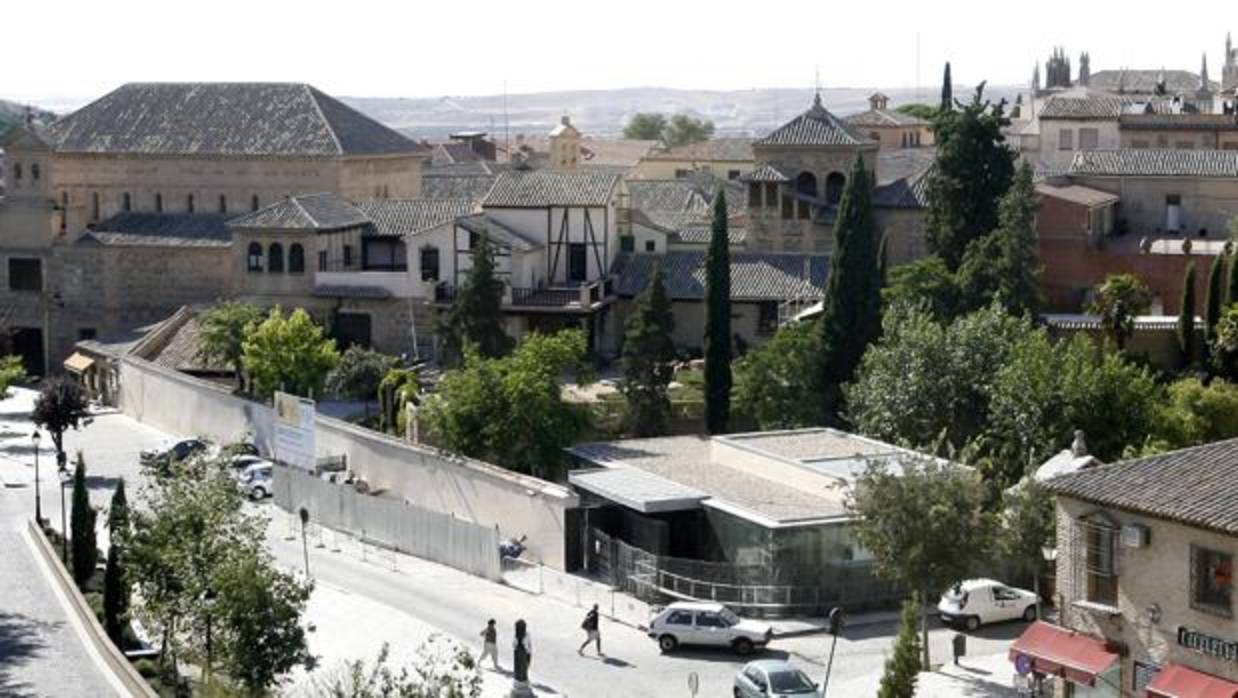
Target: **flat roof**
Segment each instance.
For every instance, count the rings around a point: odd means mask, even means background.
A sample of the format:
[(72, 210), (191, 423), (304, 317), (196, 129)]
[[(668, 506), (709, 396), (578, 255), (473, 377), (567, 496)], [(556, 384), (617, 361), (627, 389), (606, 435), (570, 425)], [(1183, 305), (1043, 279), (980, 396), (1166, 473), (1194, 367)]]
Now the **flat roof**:
[(782, 431), (754, 432), (734, 434), (718, 437), (717, 441), (749, 447), (775, 456), (798, 461), (813, 461), (822, 459), (861, 456), (872, 456), (899, 451), (895, 446), (861, 436), (827, 428)]
[(701, 502), (709, 496), (703, 492), (643, 470), (633, 468), (617, 467), (574, 471), (569, 474), (568, 479), (571, 484), (597, 495), (643, 513), (653, 513), (699, 509)]

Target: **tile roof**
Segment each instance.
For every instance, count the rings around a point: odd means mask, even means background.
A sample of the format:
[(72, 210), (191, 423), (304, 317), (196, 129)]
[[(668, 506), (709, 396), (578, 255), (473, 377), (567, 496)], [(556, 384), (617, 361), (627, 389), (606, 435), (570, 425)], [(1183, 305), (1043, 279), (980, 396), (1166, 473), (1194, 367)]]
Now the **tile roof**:
[[(825, 255), (731, 252), (731, 299), (737, 301), (782, 300), (795, 298), (809, 299), (822, 297), (830, 259)], [(656, 265), (662, 266), (668, 294), (674, 300), (703, 300), (705, 290), (705, 251), (670, 251), (664, 254), (625, 254), (616, 259), (615, 271), (618, 275), (617, 292), (620, 296), (634, 297), (646, 288)]]
[(1064, 119), (1075, 120), (1117, 120), (1128, 100), (1108, 95), (1087, 94), (1079, 97), (1073, 96), (1057, 95), (1050, 97), (1041, 109), (1037, 117), (1042, 120)]
[(334, 193), (326, 192), (317, 194), (297, 195), (283, 199), (252, 213), (234, 219), (228, 223), (233, 228), (328, 231), (367, 225), (371, 223), (370, 219), (352, 203)]
[(1194, 93), (1201, 85), (1200, 76), (1190, 71), (1153, 69), (1145, 70), (1104, 70), (1091, 73), (1087, 86), (1092, 89), (1118, 93), (1154, 94), (1157, 90), (1157, 83), (1164, 77), (1167, 93)]
[(867, 145), (874, 142), (859, 134), (846, 123), (823, 107), (818, 93), (811, 108), (756, 142), (757, 145), (829, 146), (846, 145)]
[(128, 83), (51, 125), (51, 135), (59, 152), (140, 154), (327, 157), (349, 155), (425, 153), (424, 147), (307, 84), (289, 83)]
[(484, 160), (473, 148), (468, 142), (451, 141), (453, 142), (436, 144), (433, 148), (432, 162), (436, 165), (445, 164), (473, 163)]
[(423, 176), (497, 176), (498, 163), (482, 160), (461, 162), (432, 162), (425, 171)]
[(920, 147), (878, 151), (876, 162), (877, 186), (882, 185), (923, 173), (930, 169), (936, 160), (937, 151), (935, 147)]
[(233, 237), (225, 214), (202, 213), (198, 214), (175, 213), (128, 212), (117, 214), (97, 224), (82, 237), (84, 244), (94, 243), (110, 246), (222, 247), (229, 247)]
[(1238, 151), (1234, 150), (1121, 149), (1111, 150), (1088, 150), (1075, 152), (1067, 174), (1078, 176), (1183, 176), (1206, 177), (1238, 177)]
[(883, 185), (878, 185), (873, 191), (873, 205), (882, 208), (901, 208), (914, 209), (927, 208), (929, 204), (927, 196), (928, 187), (930, 178), (927, 171), (894, 181)]
[(1049, 479), (1044, 486), (1057, 494), (1238, 536), (1238, 439), (1230, 439), (1178, 451), (1101, 466)]
[(458, 218), (456, 224), (460, 227), (471, 232), (486, 236), (502, 246), (519, 251), (526, 252), (544, 247), (543, 243), (504, 224), (491, 216), (483, 213)]
[(858, 127), (900, 127), (929, 126), (927, 121), (898, 111), (871, 109), (867, 111), (849, 115), (842, 118), (847, 124)]
[(697, 143), (655, 150), (645, 156), (645, 160), (703, 161), (752, 162), (753, 157), (751, 138), (720, 137)]
[[(686, 244), (695, 244), (708, 245), (712, 235), (712, 227), (707, 224), (694, 224), (681, 227), (674, 231), (673, 235), (678, 242)], [(734, 246), (743, 246), (747, 240), (747, 231), (744, 227), (728, 226), (728, 244)]]
[(1235, 115), (1213, 114), (1123, 114), (1119, 119), (1119, 127), (1124, 130), (1188, 130), (1209, 131), (1238, 130), (1238, 119)]
[(629, 204), (631, 208), (647, 211), (708, 211), (709, 203), (693, 180), (687, 179), (653, 180), (639, 180), (628, 180), (626, 184), (629, 195)]
[(410, 199), (408, 200), (372, 200), (356, 202), (355, 206), (373, 223), (377, 234), (397, 236), (412, 235), (434, 228), (475, 211), (477, 207), (476, 202), (468, 199)]
[(1117, 202), (1120, 197), (1111, 193), (1079, 185), (1054, 186), (1046, 183), (1036, 184), (1036, 192), (1043, 196), (1047, 196), (1091, 207)]
[(775, 167), (768, 164), (762, 164), (754, 170), (741, 176), (740, 180), (744, 182), (774, 182), (778, 183), (791, 181), (789, 177), (784, 174)]
[(481, 201), (494, 185), (497, 177), (492, 175), (466, 176), (442, 175), (430, 175), (423, 176), (420, 198), (469, 199), (476, 201)]
[[(581, 164), (616, 166), (626, 168), (634, 167), (659, 145), (656, 140), (618, 139), (608, 139), (585, 137), (580, 140)], [(543, 136), (523, 137), (525, 138), (511, 144), (511, 150), (523, 149), (525, 153), (533, 156), (530, 162), (537, 166), (543, 166), (545, 157), (549, 150), (549, 139)], [(510, 153), (501, 143), (498, 147), (498, 158), (510, 161)]]
[(494, 186), (482, 202), (485, 207), (540, 208), (552, 206), (604, 206), (610, 201), (616, 186), (621, 179), (620, 175), (606, 172), (585, 172), (525, 171), (521, 172), (508, 172), (500, 175)]

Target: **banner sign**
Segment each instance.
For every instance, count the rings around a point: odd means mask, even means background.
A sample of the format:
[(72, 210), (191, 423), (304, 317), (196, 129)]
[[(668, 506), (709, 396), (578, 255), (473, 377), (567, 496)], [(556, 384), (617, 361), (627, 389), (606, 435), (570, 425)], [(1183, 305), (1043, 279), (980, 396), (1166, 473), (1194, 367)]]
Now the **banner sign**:
[(274, 397), (275, 417), (275, 446), (273, 455), (276, 461), (313, 472), (316, 464), (314, 431), (315, 421), (315, 401), (280, 392), (276, 392)]

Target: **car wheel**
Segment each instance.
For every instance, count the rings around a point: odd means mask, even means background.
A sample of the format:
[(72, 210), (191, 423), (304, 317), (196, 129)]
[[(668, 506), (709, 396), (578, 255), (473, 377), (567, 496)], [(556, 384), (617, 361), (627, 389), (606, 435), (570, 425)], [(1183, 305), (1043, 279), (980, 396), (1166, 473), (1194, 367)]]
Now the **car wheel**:
[(1026, 608), (1022, 616), (1025, 621), (1030, 622), (1035, 621), (1038, 615), (1037, 613), (1037, 609), (1035, 605), (1031, 605)]
[(251, 499), (258, 501), (264, 499), (267, 495), (265, 490), (260, 487), (255, 487), (251, 492)]
[(665, 653), (674, 651), (678, 645), (677, 639), (671, 635), (662, 635), (658, 641), (660, 650)]
[(980, 619), (976, 616), (968, 616), (964, 622), (965, 629), (969, 632), (974, 632), (980, 625)]
[(750, 640), (746, 638), (739, 638), (733, 642), (734, 651), (741, 656), (748, 656), (753, 652), (754, 646)]

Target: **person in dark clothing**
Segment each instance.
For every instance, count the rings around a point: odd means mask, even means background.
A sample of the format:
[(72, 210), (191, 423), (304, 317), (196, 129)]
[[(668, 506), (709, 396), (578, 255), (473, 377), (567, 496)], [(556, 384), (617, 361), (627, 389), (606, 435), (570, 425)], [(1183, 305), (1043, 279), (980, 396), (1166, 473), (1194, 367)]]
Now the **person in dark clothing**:
[(526, 622), (521, 618), (515, 624), (514, 661), (514, 679), (519, 682), (528, 683), (528, 670), (531, 662), (532, 648), (531, 638), (528, 633)]
[(582, 629), (586, 631), (586, 640), (578, 650), (578, 654), (583, 654), (584, 649), (592, 642), (596, 644), (598, 657), (604, 657), (601, 647), (599, 627), (599, 615), (597, 603), (592, 608), (586, 615), (581, 625)]

